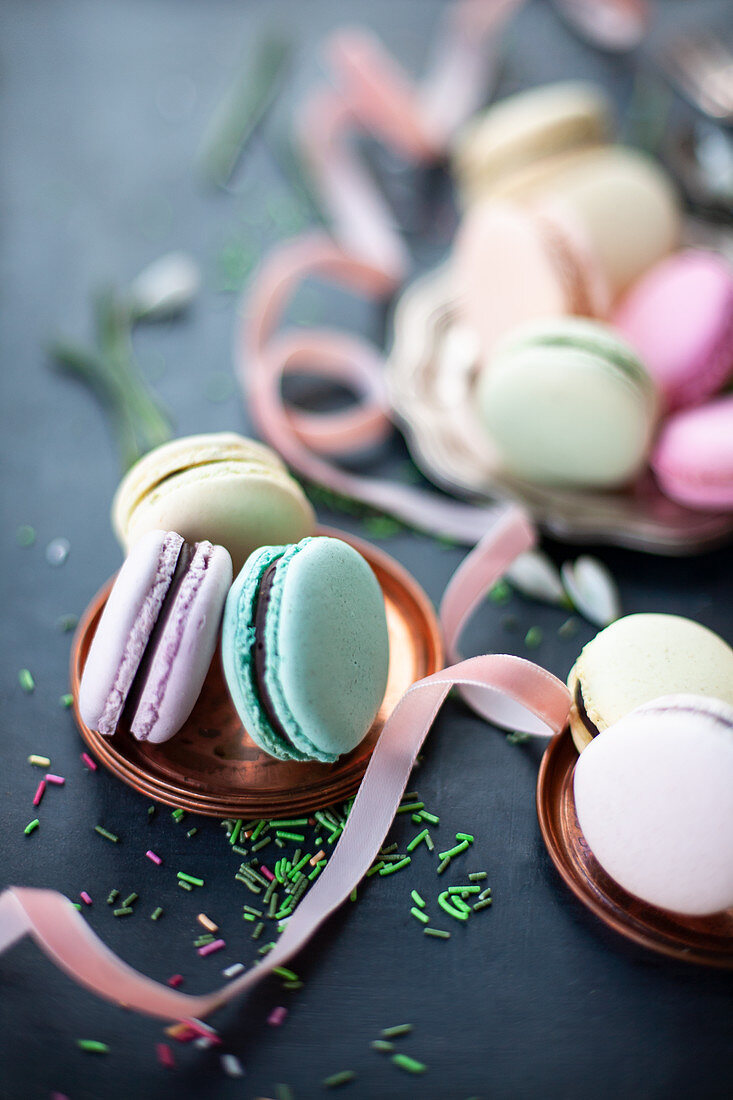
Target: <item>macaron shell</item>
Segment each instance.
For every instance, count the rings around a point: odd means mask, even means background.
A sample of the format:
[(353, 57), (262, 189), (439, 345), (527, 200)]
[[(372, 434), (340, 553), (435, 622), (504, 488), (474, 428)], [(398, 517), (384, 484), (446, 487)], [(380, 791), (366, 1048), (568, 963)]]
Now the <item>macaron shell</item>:
[(383, 595), (373, 572), (358, 552), (340, 540), (318, 536), (290, 549), (278, 564), (265, 628), (266, 686), (292, 746), (316, 760), (331, 761), (356, 747), (367, 733), (377, 713), (386, 689), (389, 659), (389, 643)]
[(632, 287), (615, 312), (613, 323), (639, 352), (664, 396), (667, 407), (673, 409), (701, 402), (716, 392), (733, 373), (733, 269), (723, 257), (711, 251), (687, 249), (668, 257), (652, 268)]
[(571, 673), (571, 681), (575, 676), (580, 681), (584, 704), (590, 720), (602, 731), (642, 704), (661, 696), (676, 693), (692, 693), (718, 698), (733, 706), (733, 649), (714, 632), (692, 620), (676, 615), (642, 613), (622, 618), (608, 626), (584, 647)]
[(197, 465), (168, 477), (142, 498), (130, 516), (125, 534), (125, 542), (131, 544), (150, 528), (168, 527), (179, 531), (188, 541), (195, 542), (210, 539), (226, 547), (231, 555), (234, 569), (238, 570), (253, 550), (260, 546), (299, 540), (313, 531), (315, 524), (313, 509), (297, 483), (283, 469), (271, 468), (256, 462), (223, 460)]
[(565, 172), (558, 175), (547, 189), (542, 206), (547, 212), (576, 220), (582, 227), (585, 236), (605, 275), (612, 297), (616, 297), (646, 270), (673, 249), (679, 240), (680, 228), (679, 200), (670, 180), (651, 158), (637, 151), (621, 146), (609, 146), (588, 153)]
[(132, 550), (119, 571), (94, 635), (85, 664), (79, 691), (79, 711), (85, 726), (108, 736), (114, 733), (128, 693), (169, 586), (183, 540), (178, 534), (160, 530), (149, 531)]
[(231, 432), (222, 432), (177, 438), (156, 448), (145, 455), (130, 469), (120, 483), (113, 500), (112, 509), (113, 528), (122, 545), (130, 545), (127, 534), (130, 517), (141, 500), (160, 483), (171, 476), (197, 466), (229, 460), (260, 463), (268, 467), (285, 472), (285, 467), (277, 454), (266, 445)]
[(575, 805), (582, 832), (598, 862), (623, 888), (653, 905), (694, 916), (719, 912), (733, 904), (733, 709), (714, 700), (675, 696), (638, 708), (596, 738), (577, 761), (574, 776)]
[(272, 757), (285, 760), (303, 760), (308, 758), (290, 746), (273, 729), (263, 711), (256, 684), (252, 650), (255, 643), (255, 617), (259, 586), (265, 570), (285, 552), (286, 546), (267, 546), (253, 552), (235, 579), (226, 600), (222, 629), (222, 665), (230, 695), (244, 727), (254, 742)]
[(671, 416), (664, 424), (652, 455), (651, 464), (660, 487), (671, 498), (691, 508), (725, 510), (733, 509), (733, 395), (727, 395), (696, 408), (681, 411)]
[(197, 546), (174, 601), (154, 653), (130, 728), (136, 738), (156, 743), (167, 741), (179, 730), (191, 712), (199, 696), (216, 647), (225, 599), (232, 581), (232, 561), (227, 549), (201, 541)]

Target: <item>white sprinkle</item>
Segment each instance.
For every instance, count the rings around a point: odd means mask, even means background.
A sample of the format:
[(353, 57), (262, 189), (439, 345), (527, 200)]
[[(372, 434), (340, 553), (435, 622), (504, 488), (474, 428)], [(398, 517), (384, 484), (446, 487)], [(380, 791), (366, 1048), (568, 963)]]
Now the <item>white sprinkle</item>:
[(45, 553), (47, 563), (53, 566), (58, 566), (63, 564), (68, 556), (70, 549), (70, 543), (66, 538), (61, 537), (53, 539), (47, 546)]
[(620, 598), (616, 584), (608, 569), (596, 558), (586, 555), (578, 558), (575, 562), (567, 561), (562, 565), (562, 577), (565, 588), (575, 608), (589, 621), (600, 626), (606, 626), (620, 616), (621, 612)]
[(224, 1072), (231, 1077), (242, 1077), (244, 1074), (244, 1070), (238, 1058), (232, 1054), (226, 1053), (221, 1055), (221, 1061)]
[(222, 971), (223, 977), (230, 979), (241, 973), (245, 969), (243, 963), (236, 963), (229, 966)]
[(209, 1048), (214, 1045), (213, 1041), (210, 1037), (206, 1036), (198, 1036), (194, 1041), (194, 1046), (198, 1049), (204, 1050)]

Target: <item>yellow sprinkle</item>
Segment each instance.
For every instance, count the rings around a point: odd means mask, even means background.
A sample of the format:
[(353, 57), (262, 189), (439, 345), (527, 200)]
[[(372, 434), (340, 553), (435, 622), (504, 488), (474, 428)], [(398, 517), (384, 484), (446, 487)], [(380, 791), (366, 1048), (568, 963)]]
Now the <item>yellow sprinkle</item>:
[(51, 762), (49, 758), (42, 756), (33, 754), (28, 757), (28, 764), (46, 768), (50, 767)]
[(203, 912), (197, 915), (197, 919), (201, 925), (211, 933), (216, 933), (218, 930), (218, 925), (211, 921)]

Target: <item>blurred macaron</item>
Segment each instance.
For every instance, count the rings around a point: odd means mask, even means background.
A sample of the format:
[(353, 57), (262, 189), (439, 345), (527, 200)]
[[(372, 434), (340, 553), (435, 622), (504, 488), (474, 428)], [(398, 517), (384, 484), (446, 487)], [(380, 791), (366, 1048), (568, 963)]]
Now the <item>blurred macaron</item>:
[(692, 509), (729, 511), (733, 509), (733, 394), (727, 394), (696, 407), (680, 410), (666, 419), (654, 447), (651, 458), (652, 469), (663, 492), (672, 499)]
[(207, 540), (228, 548), (236, 572), (255, 548), (268, 544), (296, 541), (312, 533), (315, 527), (314, 511), (297, 482), (292, 478), (275, 452), (265, 445), (234, 433), (223, 432), (178, 438), (149, 452), (128, 471), (117, 489), (112, 506), (112, 526), (125, 550), (151, 529), (175, 530), (190, 542)]

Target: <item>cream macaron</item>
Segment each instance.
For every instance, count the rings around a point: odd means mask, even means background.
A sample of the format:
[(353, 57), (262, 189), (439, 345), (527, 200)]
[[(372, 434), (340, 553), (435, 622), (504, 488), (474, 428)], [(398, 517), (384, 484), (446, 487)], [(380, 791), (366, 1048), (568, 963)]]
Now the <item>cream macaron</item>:
[(576, 747), (581, 753), (596, 736), (615, 724), (636, 708), (661, 696), (682, 693), (711, 697), (733, 706), (733, 649), (713, 631), (690, 619), (675, 615), (658, 613), (638, 613), (618, 619), (602, 631), (584, 647), (570, 672), (567, 683), (573, 697), (570, 718), (570, 729)]
[(297, 482), (292, 478), (275, 452), (265, 445), (234, 433), (225, 432), (178, 438), (148, 453), (129, 470), (117, 489), (112, 506), (112, 525), (125, 551), (148, 531), (161, 529), (176, 531), (189, 542), (208, 540), (229, 550), (235, 573), (256, 547), (297, 541), (315, 532), (315, 512)]

